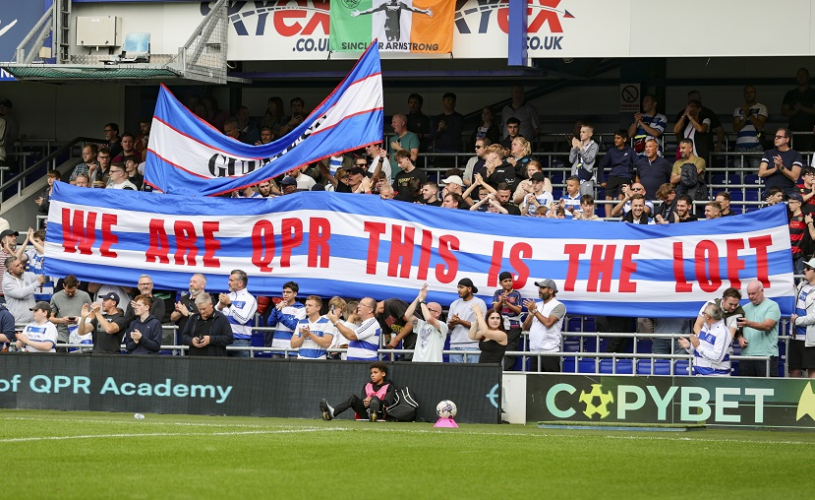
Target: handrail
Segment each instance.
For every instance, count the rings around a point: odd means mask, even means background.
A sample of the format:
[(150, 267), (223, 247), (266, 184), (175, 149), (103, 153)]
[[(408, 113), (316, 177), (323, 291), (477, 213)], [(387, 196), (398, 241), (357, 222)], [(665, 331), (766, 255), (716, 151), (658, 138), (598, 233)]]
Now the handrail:
[[(79, 143), (107, 143), (104, 139), (81, 137), (76, 137), (55, 151), (25, 169), (1, 185), (0, 186), (0, 196), (15, 184), (19, 184), (24, 181), (27, 176), (51, 162), (68, 151)], [(22, 192), (22, 186), (19, 187), (18, 193)]]

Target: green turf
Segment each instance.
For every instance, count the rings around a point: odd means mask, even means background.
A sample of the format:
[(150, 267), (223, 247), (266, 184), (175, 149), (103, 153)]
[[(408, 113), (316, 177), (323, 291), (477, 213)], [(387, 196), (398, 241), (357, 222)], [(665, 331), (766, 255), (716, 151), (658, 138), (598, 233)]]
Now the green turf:
[(355, 498), (571, 498), (715, 498), (808, 498), (815, 489), (815, 477), (801, 468), (813, 454), (815, 433), (706, 430), (688, 434), (666, 436), (647, 433), (540, 429), (535, 426), (463, 425), (458, 429), (434, 429), (431, 424), (371, 423), (366, 422), (159, 415), (149, 415), (139, 422), (130, 414), (2, 410), (0, 414), (0, 453), (6, 465), (1, 497), (13, 499), (56, 498)]

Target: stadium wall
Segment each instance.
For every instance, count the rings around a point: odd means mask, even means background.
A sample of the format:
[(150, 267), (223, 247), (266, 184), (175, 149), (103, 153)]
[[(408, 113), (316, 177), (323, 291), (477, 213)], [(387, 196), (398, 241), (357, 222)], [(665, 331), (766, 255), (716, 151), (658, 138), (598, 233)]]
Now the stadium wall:
[[(192, 414), (296, 418), (320, 418), (318, 403), (322, 397), (336, 403), (354, 393), (358, 394), (369, 379), (368, 362), (315, 362), (292, 360), (261, 360), (221, 358), (112, 356), (82, 355), (21, 355), (5, 356), (0, 367), (0, 408)], [(501, 388), (501, 370), (499, 365), (459, 365), (397, 362), (390, 364), (390, 376), (398, 387), (408, 386), (414, 391), (420, 404), (420, 420), (436, 421), (435, 406), (440, 400), (449, 399), (458, 405), (457, 421), (464, 423), (498, 423)], [(353, 412), (346, 412), (340, 418), (353, 418)]]

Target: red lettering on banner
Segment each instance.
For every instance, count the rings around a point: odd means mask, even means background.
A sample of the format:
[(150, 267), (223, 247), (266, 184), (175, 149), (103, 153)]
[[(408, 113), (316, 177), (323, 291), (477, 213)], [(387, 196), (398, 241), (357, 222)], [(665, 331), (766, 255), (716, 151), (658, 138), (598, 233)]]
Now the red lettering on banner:
[(444, 284), (452, 282), (455, 278), (458, 268), (458, 262), (452, 251), (459, 251), (460, 241), (455, 236), (449, 235), (444, 235), (439, 238), (439, 252), (440, 256), (447, 266), (447, 271), (442, 263), (436, 266), (436, 277), (439, 282)]
[(309, 228), (308, 267), (315, 268), (329, 268), (330, 249), (329, 242), (331, 234), (331, 229), (329, 219), (315, 217), (310, 219)]
[(727, 257), (726, 261), (727, 269), (727, 279), (729, 280), (732, 287), (739, 289), (741, 288), (741, 284), (739, 276), (739, 271), (746, 268), (746, 263), (738, 257), (738, 252), (745, 248), (744, 241), (741, 239), (737, 239), (733, 240), (727, 240), (726, 244), (727, 250)]
[(285, 268), (290, 267), (291, 263), (290, 264), (292, 250), (302, 244), (303, 236), (303, 225), (300, 219), (287, 218), (282, 220), (281, 235), (281, 239), (282, 249), (280, 263), (281, 267)]
[(274, 231), (272, 223), (267, 220), (260, 220), (253, 226), (252, 235), (252, 263), (262, 272), (271, 273), (273, 269), (270, 265), (274, 257), (275, 250)]
[(637, 271), (637, 264), (633, 261), (632, 257), (639, 253), (640, 245), (625, 245), (623, 249), (623, 254), (619, 282), (619, 292), (624, 293), (635, 293), (637, 283), (630, 281), (631, 274)]
[(422, 240), (420, 250), (420, 257), (417, 278), (419, 280), (426, 280), (428, 275), (433, 239), (433, 235), (431, 231), (427, 230), (422, 230)]
[[(534, 9), (530, 6), (527, 10), (527, 17), (528, 33), (537, 33), (545, 23), (549, 23), (550, 33), (562, 33), (563, 30), (556, 8), (562, 0), (536, 0), (540, 7)], [(509, 8), (503, 8), (498, 10), (497, 19), (499, 27), (503, 33), (507, 34), (509, 30)], [(534, 5), (532, 0), (527, 2)]]
[(513, 282), (513, 287), (519, 289), (524, 288), (529, 277), (529, 268), (523, 261), (523, 259), (531, 259), (533, 255), (533, 250), (530, 244), (524, 243), (518, 243), (513, 245), (510, 251), (510, 264), (517, 274)]
[[(587, 287), (587, 291), (592, 292), (598, 291), (598, 281), (602, 275), (602, 282), (599, 292), (609, 292), (611, 288), (611, 283), (614, 267), (614, 262), (616, 250), (616, 245), (594, 245), (592, 251), (590, 265), (590, 269)], [(605, 248), (605, 256), (602, 254)]]
[(702, 290), (709, 293), (714, 292), (720, 288), (722, 284), (720, 275), (719, 254), (717, 245), (712, 240), (703, 240), (696, 244), (694, 259), (697, 282)]
[(682, 242), (675, 242), (673, 245), (673, 263), (675, 284), (675, 291), (678, 293), (692, 292), (692, 285), (687, 282), (684, 272), (684, 259), (683, 246)]
[(771, 235), (766, 235), (749, 238), (748, 240), (749, 246), (756, 250), (756, 272), (757, 280), (761, 282), (764, 288), (769, 288), (770, 286), (769, 276), (768, 255), (767, 249), (772, 245), (772, 239)]
[(569, 292), (575, 291), (576, 280), (578, 275), (580, 256), (585, 253), (587, 249), (587, 245), (583, 244), (566, 244), (564, 247), (564, 253), (569, 255), (569, 261), (566, 280), (564, 286), (564, 291)]
[(369, 242), (367, 256), (367, 261), (366, 274), (376, 275), (380, 237), (386, 230), (386, 225), (382, 223), (364, 222), (364, 231), (369, 233)]
[(104, 257), (115, 258), (117, 257), (117, 253), (110, 250), (113, 245), (118, 243), (118, 237), (111, 231), (111, 227), (117, 224), (118, 217), (114, 214), (103, 214), (102, 219), (102, 242), (100, 248), (100, 255)]
[(176, 251), (174, 257), (175, 265), (181, 265), (196, 266), (196, 258), (198, 250), (196, 245), (197, 241), (197, 237), (194, 226), (190, 221), (178, 221), (174, 222), (174, 228), (176, 244)]
[(503, 242), (499, 241), (494, 241), (490, 267), (487, 280), (487, 286), (492, 287), (497, 286), (503, 260)]
[(221, 245), (220, 241), (215, 238), (214, 235), (219, 229), (219, 222), (215, 221), (204, 221), (202, 226), (204, 237), (204, 245), (205, 251), (203, 259), (204, 267), (216, 268), (220, 268), (220, 261), (215, 256), (216, 251), (220, 249)]
[(97, 213), (93, 212), (89, 212), (86, 220), (84, 211), (76, 210), (73, 213), (73, 222), (71, 215), (71, 210), (67, 208), (62, 208), (63, 247), (66, 253), (77, 253), (88, 255), (92, 254), (92, 246), (95, 240), (95, 226)]
[(414, 239), (415, 229), (412, 227), (404, 227), (404, 240), (403, 237), (403, 227), (399, 225), (393, 225), (391, 229), (391, 245), (387, 275), (393, 277), (409, 278), (413, 255)]
[(169, 256), (170, 249), (166, 231), (164, 227), (164, 221), (160, 219), (151, 219), (149, 223), (149, 247), (145, 254), (145, 262), (149, 263), (156, 262), (166, 264), (170, 263)]
[[(711, 240), (703, 240), (694, 245), (694, 270), (700, 289), (708, 293), (718, 291), (723, 285), (723, 281), (720, 260), (720, 246)], [(746, 269), (746, 263), (737, 253), (745, 248), (745, 240), (741, 238), (727, 239), (723, 243), (726, 253), (726, 275), (731, 287), (740, 288), (739, 272)], [(768, 254), (768, 249), (772, 244), (772, 235), (764, 235), (747, 239), (747, 243), (756, 253), (756, 276), (765, 288), (770, 288)], [(673, 243), (674, 278), (676, 283), (675, 292), (680, 293), (692, 292), (693, 285), (687, 281), (684, 271), (684, 250), (682, 241)]]

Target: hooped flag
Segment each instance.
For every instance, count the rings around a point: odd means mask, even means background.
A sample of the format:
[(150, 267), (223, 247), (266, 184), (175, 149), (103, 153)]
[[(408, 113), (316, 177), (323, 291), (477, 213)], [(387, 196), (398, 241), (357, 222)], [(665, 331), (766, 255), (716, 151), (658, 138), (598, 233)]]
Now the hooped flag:
[(331, 2), (329, 46), (331, 51), (347, 52), (364, 50), (373, 40), (379, 40), (379, 49), (383, 51), (425, 53), (451, 53), (453, 42), (453, 21), (456, 2), (449, 0), (339, 0)]
[(754, 278), (763, 283), (765, 296), (776, 301), (786, 316), (794, 311), (793, 265), (786, 207), (781, 204), (745, 215), (684, 224), (650, 225), (530, 218), (456, 210), (383, 200), (378, 196), (323, 192), (302, 192), (270, 199), (207, 199), (205, 204), (188, 197), (133, 191), (88, 189), (55, 182), (48, 215), (44, 267), (49, 276), (75, 275), (79, 280), (129, 286), (148, 273), (158, 289), (185, 289), (193, 272), (206, 275), (210, 291), (225, 291), (230, 273), (236, 268), (247, 272), (251, 294), (276, 294), (287, 281), (297, 281), (301, 295), (413, 299), (426, 282), (430, 292), (428, 299), (447, 304), (458, 298), (457, 285), (462, 278), (471, 278), (483, 300), (490, 301), (504, 270), (513, 273), (513, 285), (525, 298), (537, 298), (540, 279), (553, 279), (569, 315), (694, 318), (705, 301), (719, 297), (730, 286), (743, 291)]
[(269, 144), (258, 146), (245, 144), (228, 137), (195, 115), (182, 104), (162, 85), (153, 118), (145, 170), (145, 182), (162, 192), (190, 196), (215, 196), (259, 183), (298, 167), (382, 141), (383, 121), (383, 97), (379, 48), (374, 44), (360, 58), (352, 70), (334, 91), (298, 126), (283, 137)]

